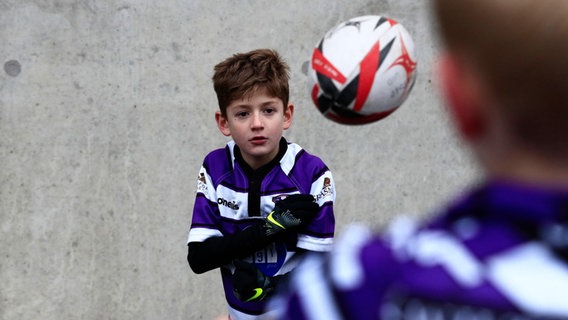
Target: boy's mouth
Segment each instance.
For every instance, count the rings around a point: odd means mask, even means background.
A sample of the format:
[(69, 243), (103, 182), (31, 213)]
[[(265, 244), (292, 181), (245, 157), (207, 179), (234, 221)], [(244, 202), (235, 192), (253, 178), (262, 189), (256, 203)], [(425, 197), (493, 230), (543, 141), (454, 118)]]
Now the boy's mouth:
[(250, 142), (255, 143), (262, 143), (268, 140), (266, 139), (268, 138), (264, 137), (258, 136), (260, 137), (252, 137), (254, 138), (250, 139)]

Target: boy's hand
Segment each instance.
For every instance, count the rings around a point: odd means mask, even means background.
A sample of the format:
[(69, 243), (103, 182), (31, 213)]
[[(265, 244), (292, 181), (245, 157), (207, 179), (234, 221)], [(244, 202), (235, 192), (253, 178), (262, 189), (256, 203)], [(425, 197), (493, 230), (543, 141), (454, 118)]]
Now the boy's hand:
[(265, 222), (266, 234), (271, 235), (297, 227), (304, 225), (313, 219), (316, 215), (319, 209), (319, 207), (312, 195), (308, 194), (296, 194), (287, 196), (285, 199), (276, 202), (274, 210), (269, 214)]
[(232, 276), (233, 286), (233, 292), (238, 299), (244, 302), (259, 301), (263, 299), (274, 290), (274, 285), (271, 278), (265, 275), (253, 264), (238, 260), (233, 261), (236, 268)]

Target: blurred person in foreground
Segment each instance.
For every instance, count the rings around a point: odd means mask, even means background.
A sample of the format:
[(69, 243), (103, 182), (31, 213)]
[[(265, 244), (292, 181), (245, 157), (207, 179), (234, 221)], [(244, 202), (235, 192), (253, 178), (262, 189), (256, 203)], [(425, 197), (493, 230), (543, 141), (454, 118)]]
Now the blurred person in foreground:
[(445, 97), (452, 122), (464, 142), (473, 152), (484, 173), (480, 182), (425, 222), (417, 223), (407, 219), (397, 220), (380, 236), (363, 227), (355, 227), (343, 233), (330, 254), (309, 256), (295, 271), (292, 278), (272, 302), (279, 309), (280, 319), (568, 319), (568, 85), (568, 0), (432, 0), (433, 13), (444, 45), (437, 65), (441, 91)]

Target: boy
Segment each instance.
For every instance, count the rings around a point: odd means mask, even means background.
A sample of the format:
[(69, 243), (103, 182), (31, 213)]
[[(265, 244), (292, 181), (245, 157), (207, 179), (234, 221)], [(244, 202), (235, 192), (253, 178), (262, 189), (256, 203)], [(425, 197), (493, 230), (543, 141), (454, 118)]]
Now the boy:
[(330, 255), (323, 259), (311, 255), (295, 270), (286, 293), (271, 300), (281, 306), (279, 319), (568, 319), (568, 90), (565, 83), (568, 78), (568, 0), (432, 0), (445, 49), (439, 61), (440, 84), (454, 123), (463, 140), (472, 150), (485, 173), (484, 180), (429, 221), (419, 226), (406, 219), (394, 224), (385, 235), (372, 235), (364, 228), (346, 232)]
[(296, 144), (287, 142), (281, 135), (292, 123), (294, 107), (289, 101), (289, 68), (275, 50), (262, 49), (240, 54), (236, 54), (215, 66), (213, 81), (220, 109), (214, 114), (220, 133), (233, 138), (224, 148), (213, 151), (207, 155), (199, 172), (196, 198), (188, 241), (188, 262), (194, 272), (201, 273), (220, 267), (230, 319), (259, 319), (265, 311), (266, 297), (270, 295), (279, 280), (294, 268), (300, 255), (306, 251), (328, 251), (331, 247), (335, 224), (333, 209), (335, 191), (331, 172), (320, 159), (308, 153)]

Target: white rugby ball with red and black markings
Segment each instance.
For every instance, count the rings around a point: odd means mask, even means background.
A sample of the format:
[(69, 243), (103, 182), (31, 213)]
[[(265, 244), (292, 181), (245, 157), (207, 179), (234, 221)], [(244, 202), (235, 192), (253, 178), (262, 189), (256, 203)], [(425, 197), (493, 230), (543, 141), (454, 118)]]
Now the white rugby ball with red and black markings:
[(383, 16), (370, 15), (350, 19), (339, 24), (327, 32), (313, 51), (308, 70), (308, 85), (313, 102), (321, 113), (327, 118), (338, 123), (355, 125), (371, 123), (383, 119), (397, 109), (407, 98), (412, 89), (416, 79), (417, 61), (413, 40), (407, 30), (397, 21)]

